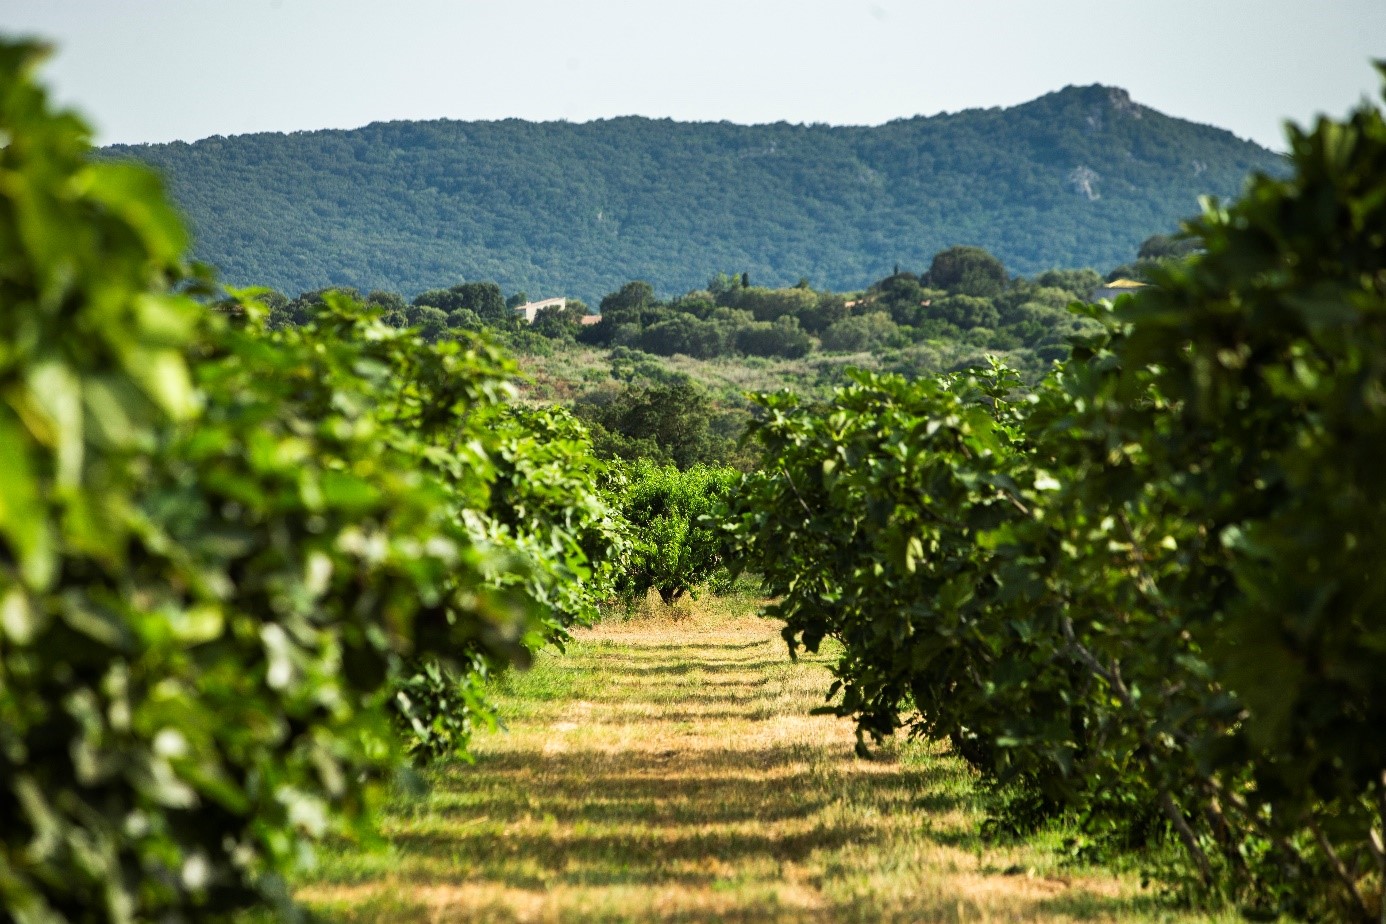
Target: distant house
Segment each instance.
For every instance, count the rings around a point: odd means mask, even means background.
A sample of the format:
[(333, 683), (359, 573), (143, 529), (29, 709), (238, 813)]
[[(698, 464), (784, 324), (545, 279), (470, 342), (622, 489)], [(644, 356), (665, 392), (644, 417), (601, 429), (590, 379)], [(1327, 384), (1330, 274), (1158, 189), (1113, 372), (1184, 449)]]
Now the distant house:
[(601, 316), (597, 314), (585, 314), (579, 321), (580, 326), (589, 326), (597, 324), (601, 321)]
[(1148, 284), (1133, 280), (1122, 278), (1107, 283), (1093, 291), (1090, 301), (1095, 302), (1106, 300), (1115, 301), (1119, 296), (1133, 293), (1148, 286)]
[(532, 324), (540, 310), (547, 308), (565, 308), (568, 300), (564, 297), (558, 297), (532, 302), (513, 308), (517, 314), (522, 314), (526, 323)]

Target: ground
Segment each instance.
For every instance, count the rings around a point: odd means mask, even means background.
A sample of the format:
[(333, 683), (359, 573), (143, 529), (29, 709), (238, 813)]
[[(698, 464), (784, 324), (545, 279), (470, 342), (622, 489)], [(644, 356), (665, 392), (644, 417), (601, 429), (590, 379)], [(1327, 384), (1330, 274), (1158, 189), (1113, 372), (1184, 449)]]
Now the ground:
[(475, 742), (476, 762), (450, 764), (431, 772), (427, 795), (397, 796), (384, 825), (389, 849), (374, 852), (338, 846), (297, 894), (329, 919), (360, 921), (1126, 921), (1185, 920), (1129, 873), (1066, 865), (1052, 835), (1021, 844), (990, 845), (978, 835), (982, 802), (967, 767), (935, 743), (895, 741), (867, 761), (854, 756), (850, 721), (812, 714), (831, 680), (822, 657), (791, 662), (775, 625), (755, 615), (754, 600), (711, 600), (580, 631), (566, 653), (545, 653), (529, 673), (509, 675), (498, 688), (506, 727)]

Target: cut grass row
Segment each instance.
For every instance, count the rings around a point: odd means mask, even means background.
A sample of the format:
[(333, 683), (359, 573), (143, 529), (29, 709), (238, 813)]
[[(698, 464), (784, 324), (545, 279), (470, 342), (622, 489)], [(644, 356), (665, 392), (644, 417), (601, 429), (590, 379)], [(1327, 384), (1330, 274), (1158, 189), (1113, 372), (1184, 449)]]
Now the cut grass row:
[(1177, 913), (1141, 887), (1136, 874), (1065, 864), (1056, 848), (1061, 831), (1019, 843), (988, 845), (977, 834), (984, 806), (967, 766), (933, 743), (895, 741), (870, 760), (854, 758), (851, 722), (812, 714), (829, 680), (822, 658), (789, 661), (775, 626), (755, 616), (755, 600), (705, 600), (683, 614), (608, 623), (580, 633), (565, 655), (545, 654), (529, 673), (507, 675), (498, 689), (507, 728), (476, 741), (477, 762), (431, 770), (427, 795), (397, 795), (385, 821), (388, 849), (371, 851), (337, 845), (299, 890), (299, 897), (330, 919), (357, 921), (1142, 921), (1209, 920)]

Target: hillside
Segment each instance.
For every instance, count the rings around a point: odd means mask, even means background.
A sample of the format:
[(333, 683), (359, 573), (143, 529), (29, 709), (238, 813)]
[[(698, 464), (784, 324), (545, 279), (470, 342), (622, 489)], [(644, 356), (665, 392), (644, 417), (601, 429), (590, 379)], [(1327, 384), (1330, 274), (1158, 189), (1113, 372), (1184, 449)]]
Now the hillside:
[(748, 272), (757, 285), (787, 285), (806, 275), (814, 285), (841, 290), (860, 288), (898, 265), (920, 268), (936, 252), (956, 243), (982, 245), (1022, 274), (1059, 266), (1107, 267), (1123, 262), (1150, 233), (1172, 230), (1202, 194), (1235, 195), (1251, 170), (1280, 170), (1279, 156), (1222, 130), (1170, 117), (1134, 103), (1120, 88), (1070, 87), (1020, 106), (905, 119), (874, 127), (687, 123), (631, 117), (585, 123), (431, 121), (378, 123), (358, 129), (208, 138), (199, 142), (106, 148), (107, 156), (138, 158), (162, 170), (196, 232), (196, 256), (217, 265), (231, 284), (267, 284), (291, 293), (331, 284), (412, 292), (463, 280), (490, 280), (533, 295), (570, 294), (592, 301), (629, 278), (645, 278), (665, 293), (701, 286), (713, 271)]

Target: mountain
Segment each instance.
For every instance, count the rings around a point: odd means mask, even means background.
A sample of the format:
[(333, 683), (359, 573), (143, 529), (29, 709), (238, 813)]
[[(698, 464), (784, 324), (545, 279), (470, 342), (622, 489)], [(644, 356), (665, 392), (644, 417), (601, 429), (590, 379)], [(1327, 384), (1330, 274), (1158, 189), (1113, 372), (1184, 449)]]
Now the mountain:
[(784, 285), (806, 276), (816, 287), (855, 290), (899, 266), (922, 271), (934, 253), (954, 244), (980, 245), (998, 255), (1012, 272), (1031, 273), (1054, 267), (1109, 267), (1130, 259), (1141, 240), (1196, 212), (1199, 195), (1236, 196), (1251, 171), (1282, 171), (1281, 157), (1223, 130), (1170, 117), (1136, 103), (1117, 87), (1070, 87), (1019, 106), (904, 119), (873, 127), (777, 124), (688, 123), (633, 117), (587, 122), (387, 122), (356, 129), (208, 138), (199, 142), (106, 147), (106, 156), (143, 160), (162, 171), (196, 234), (195, 256), (218, 266), (229, 284), (266, 284), (290, 293), (336, 284), (413, 293), (462, 281), (489, 280), (536, 297), (567, 294), (592, 301), (629, 279), (642, 278), (668, 293), (700, 287), (714, 271), (747, 272), (756, 285)]

